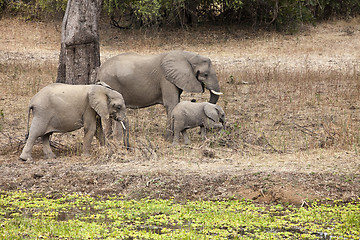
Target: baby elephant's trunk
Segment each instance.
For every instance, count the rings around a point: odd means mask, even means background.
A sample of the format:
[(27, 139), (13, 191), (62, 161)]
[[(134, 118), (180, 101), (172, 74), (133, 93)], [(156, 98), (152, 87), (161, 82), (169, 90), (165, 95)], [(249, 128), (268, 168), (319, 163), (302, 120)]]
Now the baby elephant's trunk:
[(226, 122), (221, 120), (223, 130), (226, 130)]
[(216, 129), (220, 129), (225, 127), (224, 123), (218, 122), (219, 123), (214, 123), (213, 128)]

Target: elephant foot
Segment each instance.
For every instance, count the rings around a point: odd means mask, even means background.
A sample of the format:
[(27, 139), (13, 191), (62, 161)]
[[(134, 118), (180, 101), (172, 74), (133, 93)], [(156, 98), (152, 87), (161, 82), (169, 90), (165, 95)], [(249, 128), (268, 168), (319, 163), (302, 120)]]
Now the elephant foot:
[(32, 161), (33, 160), (31, 156), (32, 155), (27, 154), (23, 154), (23, 153), (19, 156), (19, 160), (26, 162), (27, 161)]
[(164, 134), (165, 141), (171, 142), (173, 139), (173, 132), (171, 131), (166, 131), (165, 136)]
[(106, 144), (105, 138), (101, 139), (99, 139), (99, 142), (100, 146), (105, 146)]
[(48, 153), (44, 155), (44, 159), (55, 159), (56, 157), (56, 155), (55, 154), (51, 152), (52, 153)]

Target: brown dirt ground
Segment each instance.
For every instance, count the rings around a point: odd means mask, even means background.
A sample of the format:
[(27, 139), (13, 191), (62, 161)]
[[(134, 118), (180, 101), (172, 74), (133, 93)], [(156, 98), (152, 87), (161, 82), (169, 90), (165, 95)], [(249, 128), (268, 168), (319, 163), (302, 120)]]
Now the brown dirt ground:
[[(179, 201), (205, 199), (252, 199), (258, 202), (287, 202), (301, 205), (308, 199), (330, 199), (358, 200), (360, 193), (360, 158), (356, 150), (334, 148), (316, 148), (304, 151), (293, 151), (285, 153), (270, 151), (257, 151), (255, 144), (247, 148), (243, 146), (220, 147), (194, 140), (192, 145), (172, 148), (159, 137), (164, 126), (165, 116), (163, 109), (159, 106), (139, 111), (148, 112), (145, 116), (152, 117), (154, 113), (158, 113), (157, 123), (154, 129), (146, 129), (146, 134), (155, 134), (155, 141), (142, 137), (141, 125), (134, 133), (133, 141), (136, 145), (132, 151), (127, 151), (112, 142), (106, 147), (99, 147), (95, 142), (93, 155), (89, 158), (79, 156), (78, 146), (81, 142), (81, 133), (69, 133), (54, 137), (55, 152), (59, 157), (53, 160), (42, 160), (41, 145), (36, 145), (34, 149), (34, 162), (22, 162), (17, 159), (23, 145), (26, 117), (26, 105), (32, 94), (11, 94), (8, 88), (3, 87), (0, 91), (0, 109), (4, 116), (1, 120), (4, 127), (0, 133), (0, 190), (5, 191), (21, 190), (36, 191), (52, 194), (64, 192), (82, 192), (92, 194), (122, 194), (129, 198), (174, 198)], [(235, 70), (244, 67), (256, 67), (267, 66), (293, 70), (301, 68), (330, 69), (343, 70), (350, 65), (358, 66), (360, 59), (360, 18), (348, 22), (342, 21), (328, 22), (315, 27), (304, 27), (304, 31), (291, 36), (270, 32), (253, 33), (249, 30), (242, 30), (232, 27), (228, 31), (202, 29), (195, 31), (173, 30), (165, 33), (159, 29), (154, 33), (144, 30), (124, 32), (102, 25), (101, 32), (101, 48), (103, 60), (120, 52), (133, 51), (145, 53), (153, 53), (176, 49), (183, 49), (196, 52), (210, 57), (218, 69)], [(33, 63), (48, 64), (53, 78), (56, 73), (56, 64), (59, 50), (60, 22), (24, 22), (20, 20), (4, 18), (0, 20), (0, 63)], [(129, 112), (130, 119), (140, 116), (137, 111)], [(260, 142), (260, 138), (246, 142)], [(251, 109), (246, 110), (250, 115)]]

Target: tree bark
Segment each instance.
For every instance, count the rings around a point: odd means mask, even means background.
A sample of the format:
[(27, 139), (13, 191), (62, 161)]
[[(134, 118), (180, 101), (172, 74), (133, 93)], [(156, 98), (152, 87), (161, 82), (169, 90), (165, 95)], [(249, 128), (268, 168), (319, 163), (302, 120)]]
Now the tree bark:
[(61, 46), (59, 59), (58, 74), (55, 82), (71, 84), (90, 84), (95, 82), (96, 70), (100, 65), (100, 50), (99, 45), (98, 22), (102, 6), (102, 0), (68, 0), (67, 6), (62, 25)]

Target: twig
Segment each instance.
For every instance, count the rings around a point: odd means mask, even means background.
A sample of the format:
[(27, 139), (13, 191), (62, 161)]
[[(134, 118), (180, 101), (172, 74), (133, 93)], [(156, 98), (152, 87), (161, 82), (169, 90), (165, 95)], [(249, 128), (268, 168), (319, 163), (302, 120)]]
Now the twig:
[(110, 19), (110, 25), (111, 25), (120, 29), (130, 29), (130, 28), (132, 24), (129, 24), (131, 25), (125, 27), (121, 26), (120, 26), (119, 22), (121, 21), (121, 16), (118, 21), (116, 20), (115, 20), (114, 16), (111, 16)]
[(299, 131), (302, 131), (304, 133), (314, 137), (318, 138), (319, 134), (316, 133), (296, 123), (293, 124), (301, 130)]
[(265, 196), (265, 195), (263, 191), (263, 189), (261, 189), (260, 192), (261, 193), (264, 198)]
[(325, 127), (322, 123), (321, 125), (326, 133), (328, 134), (331, 139), (333, 139), (336, 134), (335, 133), (331, 134), (329, 130), (325, 128)]
[(275, 152), (278, 153), (283, 153), (283, 151), (278, 150), (270, 144), (266, 137), (264, 132), (263, 131), (263, 136), (262, 136), (265, 141), (266, 145), (265, 146), (267, 145), (268, 146)]
[(270, 25), (275, 22), (278, 16), (279, 8), (279, 0), (275, 0), (275, 4), (273, 14), (273, 19), (268, 23), (266, 24)]
[(307, 205), (305, 206), (309, 207), (308, 203), (304, 200), (303, 199), (301, 206), (301, 207), (305, 207), (303, 206)]
[(150, 180), (146, 183), (146, 187), (149, 187), (150, 183), (154, 182), (158, 180), (160, 180), (160, 178), (155, 178)]

